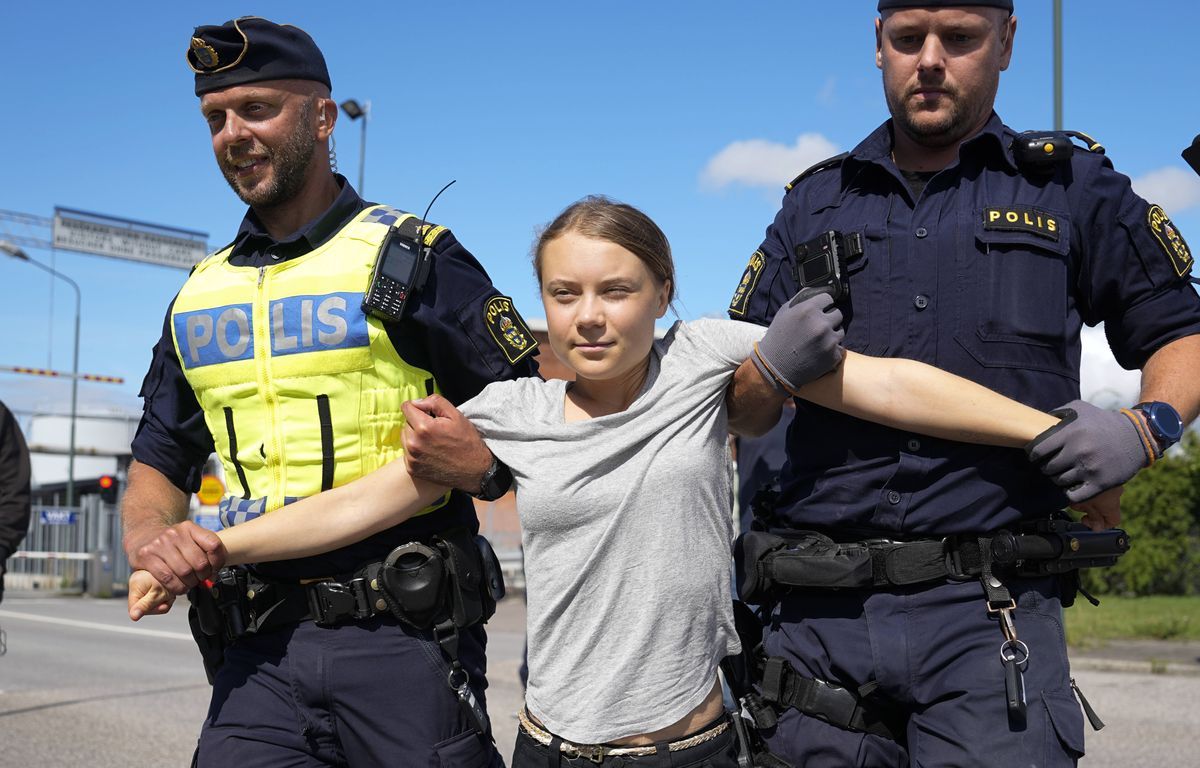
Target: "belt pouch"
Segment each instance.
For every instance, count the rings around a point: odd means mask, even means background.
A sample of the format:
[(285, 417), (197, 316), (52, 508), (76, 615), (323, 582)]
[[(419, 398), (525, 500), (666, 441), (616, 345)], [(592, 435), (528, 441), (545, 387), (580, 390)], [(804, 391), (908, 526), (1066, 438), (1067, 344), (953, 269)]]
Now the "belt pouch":
[(772, 552), (763, 563), (765, 572), (779, 584), (802, 588), (831, 589), (845, 589), (868, 588), (873, 585), (873, 570), (871, 554), (866, 546), (847, 544), (838, 544), (828, 537), (815, 532), (807, 531), (788, 537), (786, 548)]
[(452, 604), (451, 617), (456, 627), (464, 628), (486, 620), (482, 592), (483, 579), (481, 554), (473, 534), (466, 530), (455, 528), (440, 535), (437, 545), (444, 555), (450, 578), (450, 589)]
[(762, 561), (771, 553), (784, 547), (787, 543), (781, 536), (761, 531), (750, 531), (738, 537), (734, 545), (734, 556), (738, 595), (742, 601), (748, 604), (759, 605), (767, 602), (774, 584), (764, 570)]

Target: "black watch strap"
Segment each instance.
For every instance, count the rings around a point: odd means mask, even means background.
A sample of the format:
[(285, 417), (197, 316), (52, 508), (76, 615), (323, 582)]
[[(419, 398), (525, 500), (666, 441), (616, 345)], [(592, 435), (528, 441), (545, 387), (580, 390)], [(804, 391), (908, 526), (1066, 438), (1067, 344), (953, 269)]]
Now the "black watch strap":
[(492, 462), (482, 477), (479, 490), (471, 495), (478, 499), (485, 501), (493, 501), (503, 496), (511, 488), (513, 481), (513, 477), (509, 468), (494, 455)]

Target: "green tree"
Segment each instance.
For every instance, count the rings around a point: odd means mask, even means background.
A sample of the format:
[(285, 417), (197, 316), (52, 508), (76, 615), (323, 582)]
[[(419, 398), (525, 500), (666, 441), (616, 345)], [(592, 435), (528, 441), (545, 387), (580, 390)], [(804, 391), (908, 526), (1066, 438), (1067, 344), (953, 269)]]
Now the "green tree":
[(1134, 595), (1164, 594), (1179, 595), (1200, 593), (1200, 439), (1195, 432), (1189, 431), (1179, 447), (1129, 482), (1122, 498), (1122, 527), (1130, 534), (1132, 547), (1114, 567), (1084, 571), (1084, 587), (1090, 591)]

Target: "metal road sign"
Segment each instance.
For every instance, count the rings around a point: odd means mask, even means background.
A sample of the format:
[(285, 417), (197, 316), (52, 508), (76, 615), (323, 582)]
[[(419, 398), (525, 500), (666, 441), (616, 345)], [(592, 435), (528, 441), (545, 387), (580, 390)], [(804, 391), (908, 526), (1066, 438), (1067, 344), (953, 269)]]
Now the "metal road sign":
[(53, 246), (68, 250), (184, 269), (189, 269), (207, 254), (207, 234), (64, 208), (56, 208), (53, 223)]
[(74, 525), (78, 520), (78, 515), (77, 511), (67, 508), (51, 508), (47, 507), (40, 510), (39, 517), (41, 523), (45, 525)]

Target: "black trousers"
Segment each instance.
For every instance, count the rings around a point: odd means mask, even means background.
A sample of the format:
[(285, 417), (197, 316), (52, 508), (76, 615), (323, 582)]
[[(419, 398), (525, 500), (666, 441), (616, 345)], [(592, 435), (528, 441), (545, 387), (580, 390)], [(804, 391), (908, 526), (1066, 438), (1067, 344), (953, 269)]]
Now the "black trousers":
[[(198, 761), (199, 768), (305, 768), (443, 765), (458, 768), (498, 768), (504, 765), (494, 746), (471, 729), (446, 681), (448, 667), (430, 633), (403, 627), (388, 615), (327, 628), (308, 621), (289, 629), (243, 638), (230, 648), (214, 682), (212, 703), (199, 740)], [(460, 656), (478, 700), (485, 705), (484, 649), (487, 639), (482, 627), (472, 627), (460, 636)]]

